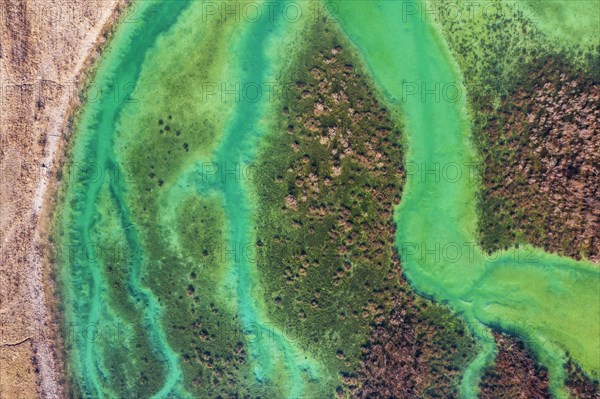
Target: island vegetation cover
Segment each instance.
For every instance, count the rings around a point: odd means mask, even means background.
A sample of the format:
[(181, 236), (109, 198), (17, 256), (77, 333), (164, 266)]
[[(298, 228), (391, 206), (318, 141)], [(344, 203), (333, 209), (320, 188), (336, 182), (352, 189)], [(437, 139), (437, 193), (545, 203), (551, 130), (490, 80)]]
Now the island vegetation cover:
[(85, 104), (73, 122), (74, 126), (52, 233), (67, 372), (66, 385), (71, 397), (158, 398), (597, 398), (600, 373), (600, 244), (599, 10), (597, 1), (530, 2), (306, 1), (171, 1), (132, 3), (112, 35), (90, 83), (99, 93), (82, 92)]

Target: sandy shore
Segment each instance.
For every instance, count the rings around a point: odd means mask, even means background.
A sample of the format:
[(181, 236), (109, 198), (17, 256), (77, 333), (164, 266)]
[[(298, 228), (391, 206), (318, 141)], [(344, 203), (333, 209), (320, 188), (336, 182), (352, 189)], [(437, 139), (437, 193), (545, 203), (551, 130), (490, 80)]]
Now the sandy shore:
[(79, 92), (86, 75), (110, 33), (110, 29), (126, 5), (126, 0), (107, 0), (84, 2), (32, 0), (0, 0), (0, 305), (0, 398), (64, 398), (64, 369), (58, 336), (58, 322), (52, 314), (52, 304), (55, 293), (51, 278), (52, 268), (48, 258), (49, 251), (47, 228), (58, 184), (55, 176), (66, 146), (69, 129), (68, 119), (79, 105)]

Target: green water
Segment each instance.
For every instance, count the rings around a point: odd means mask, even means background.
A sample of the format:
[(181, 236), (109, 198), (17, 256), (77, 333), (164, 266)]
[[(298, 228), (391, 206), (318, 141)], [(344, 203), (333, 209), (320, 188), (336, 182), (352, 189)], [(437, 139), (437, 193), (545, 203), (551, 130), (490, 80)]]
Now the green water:
[[(481, 353), (466, 372), (461, 389), (464, 397), (475, 397), (479, 378), (484, 367), (493, 359), (494, 347), (485, 330), (476, 326), (489, 326), (526, 336), (526, 325), (530, 326), (531, 344), (541, 363), (549, 367), (552, 392), (558, 397), (568, 397), (564, 385), (564, 355), (566, 351), (593, 377), (597, 379), (600, 371), (600, 299), (600, 272), (591, 264), (544, 253), (534, 248), (515, 248), (498, 254), (486, 255), (476, 245), (476, 178), (469, 173), (476, 160), (469, 139), (470, 132), (465, 95), (456, 100), (452, 93), (437, 101), (433, 95), (407, 95), (405, 89), (411, 84), (423, 85), (431, 90), (437, 83), (441, 89), (450, 83), (462, 86), (461, 76), (441, 36), (435, 28), (417, 13), (404, 12), (402, 2), (336, 2), (335, 12), (341, 25), (361, 52), (375, 79), (391, 101), (400, 109), (406, 124), (407, 166), (409, 173), (402, 200), (395, 212), (397, 227), (396, 242), (403, 261), (403, 270), (414, 288), (424, 295), (448, 304), (474, 325), (473, 331), (481, 340)], [(443, 176), (440, 170), (449, 165), (462, 171), (461, 177), (454, 173)], [(410, 173), (411, 169), (435, 170), (437, 164), (439, 173)]]
[[(272, 128), (277, 106), (264, 95), (258, 101), (202, 102), (189, 88), (218, 78), (233, 82), (267, 82), (276, 80), (289, 55), (285, 47), (302, 45), (293, 39), (302, 25), (288, 23), (276, 12), (273, 18), (251, 23), (230, 20), (209, 24), (184, 19), (197, 14), (206, 1), (142, 2), (136, 10), (136, 23), (121, 25), (97, 72), (94, 82), (108, 94), (84, 107), (71, 155), (72, 161), (92, 165), (105, 172), (104, 179), (89, 179), (89, 173), (67, 184), (59, 221), (62, 242), (84, 248), (63, 261), (61, 278), (67, 323), (73, 328), (69, 367), (84, 397), (119, 397), (148, 385), (148, 397), (190, 397), (181, 356), (166, 328), (171, 288), (160, 289), (160, 281), (171, 261), (159, 257), (163, 247), (153, 248), (148, 228), (178, 248), (184, 246), (183, 240), (172, 239), (182, 203), (193, 197), (220, 203), (223, 216), (222, 268), (215, 272), (211, 295), (239, 320), (246, 336), (253, 383), (272, 386), (279, 396), (296, 398), (316, 391), (327, 375), (311, 354), (291, 343), (280, 330), (270, 324), (255, 268), (255, 237), (253, 220), (256, 210), (252, 184), (235, 173), (205, 180), (203, 170), (207, 163), (232, 170), (254, 162), (261, 140)], [(408, 86), (462, 86), (460, 74), (440, 34), (417, 14), (405, 14), (402, 1), (328, 3), (343, 29), (356, 46), (380, 88), (406, 125), (407, 168), (459, 165), (463, 175), (457, 179), (438, 179), (432, 174), (409, 173), (400, 206), (396, 209), (397, 243), (406, 276), (419, 293), (449, 305), (469, 322), (482, 350), (466, 371), (461, 390), (465, 397), (475, 397), (482, 369), (494, 359), (495, 347), (489, 336), (489, 327), (531, 337), (530, 345), (551, 374), (553, 393), (565, 397), (563, 364), (566, 351), (592, 376), (598, 377), (600, 309), (598, 271), (590, 265), (523, 247), (490, 256), (477, 248), (475, 198), (478, 182), (470, 174), (477, 161), (471, 147), (465, 95), (455, 102), (405, 94)], [(110, 264), (95, 246), (85, 245), (100, 237), (124, 242), (135, 256), (127, 261), (124, 288), (126, 307), (110, 297), (117, 279), (108, 272)], [(179, 156), (170, 154), (177, 147), (159, 140), (156, 121), (166, 110), (181, 118), (187, 149)], [(107, 342), (97, 339), (98, 326), (121, 322), (135, 339), (116, 343), (127, 356), (117, 361)], [(159, 188), (146, 187), (147, 171), (128, 172), (121, 166), (135, 157), (136, 163), (149, 167), (162, 179)], [(142, 211), (156, 206), (156, 219), (146, 219)], [(149, 160), (142, 158), (160, 151), (171, 156)], [(105, 177), (109, 174), (132, 177), (132, 181)], [(185, 56), (185, 51), (197, 51), (199, 59)], [(131, 93), (134, 81), (140, 85), (140, 93)], [(125, 364), (123, 376), (118, 376), (119, 361)], [(152, 376), (147, 385), (138, 372)], [(172, 273), (188, 274), (183, 267)]]
[[(110, 265), (91, 243), (111, 235), (126, 241), (128, 250), (137, 255), (127, 262), (127, 290), (137, 312), (141, 312), (143, 328), (148, 336), (153, 355), (159, 360), (164, 371), (153, 371), (164, 380), (154, 397), (189, 396), (182, 381), (181, 358), (171, 347), (162, 325), (166, 317), (161, 301), (145, 284), (149, 255), (146, 231), (139, 234), (139, 215), (133, 216), (130, 203), (135, 200), (135, 190), (140, 189), (133, 173), (122, 167), (129, 163), (130, 148), (139, 144), (139, 138), (129, 136), (142, 134), (137, 122), (145, 117), (139, 103), (150, 103), (148, 75), (154, 80), (162, 64), (171, 62), (162, 34), (168, 30), (184, 35), (187, 23), (177, 21), (183, 10), (190, 14), (202, 9), (203, 2), (174, 2), (143, 3), (134, 8), (136, 21), (131, 25), (123, 24), (100, 66), (95, 79), (96, 86), (110, 89), (128, 87), (129, 91), (101, 96), (100, 101), (88, 103), (83, 112), (72, 152), (72, 161), (79, 165), (87, 165), (93, 170), (100, 170), (104, 178), (90, 180), (90, 173), (84, 173), (68, 186), (63, 201), (70, 206), (61, 212), (61, 239), (63, 243), (85, 249), (66, 259), (61, 278), (64, 288), (65, 315), (72, 335), (71, 366), (80, 390), (84, 396), (97, 397), (123, 395), (109, 382), (117, 377), (107, 367), (106, 344), (97, 338), (99, 326), (119, 322), (127, 324), (112, 308), (105, 268)], [(227, 230), (223, 252), (232, 251), (231, 259), (225, 259), (227, 268), (220, 290), (223, 302), (231, 302), (245, 332), (255, 336), (248, 344), (256, 383), (276, 386), (287, 397), (299, 397), (305, 392), (304, 383), (319, 381), (318, 366), (289, 342), (280, 331), (270, 326), (258, 297), (252, 257), (239, 251), (253, 246), (252, 216), (254, 206), (245, 183), (234, 176), (221, 181), (205, 182), (198, 170), (208, 163), (230, 167), (250, 164), (254, 159), (260, 138), (266, 131), (269, 121), (265, 113), (272, 97), (263, 95), (259, 101), (239, 101), (232, 107), (235, 112), (233, 118), (223, 117), (228, 106), (219, 104), (219, 97), (207, 106), (222, 114), (213, 121), (221, 129), (207, 137), (194, 162), (171, 168), (165, 196), (168, 200), (162, 220), (171, 224), (169, 209), (190, 194), (206, 198), (218, 198), (222, 202)], [(269, 49), (274, 38), (293, 33), (295, 26), (279, 23), (281, 13), (257, 23), (217, 23), (210, 25), (216, 35), (225, 35), (233, 24), (236, 32), (230, 37), (231, 58), (220, 64), (210, 55), (208, 67), (217, 71), (209, 78), (218, 78), (220, 72), (231, 69), (226, 79), (244, 82), (268, 82), (280, 55)], [(203, 44), (210, 46), (213, 39), (207, 31)], [(142, 87), (132, 93), (135, 82), (141, 82)], [(125, 349), (137, 351), (135, 344), (127, 344)], [(156, 51), (157, 42), (162, 52)]]
[[(65, 305), (65, 316), (69, 323), (68, 334), (74, 338), (71, 354), (71, 366), (77, 375), (83, 397), (102, 397), (110, 393), (103, 388), (103, 380), (109, 376), (102, 365), (102, 357), (95, 346), (98, 326), (114, 319), (107, 305), (108, 301), (105, 295), (106, 280), (101, 270), (91, 233), (95, 221), (100, 192), (108, 183), (119, 214), (121, 227), (125, 228), (127, 243), (132, 253), (140, 253), (140, 244), (126, 204), (123, 200), (123, 180), (118, 178), (108, 179), (107, 175), (116, 176), (123, 173), (118, 167), (113, 149), (113, 138), (115, 123), (124, 104), (130, 101), (131, 88), (128, 84), (137, 80), (146, 50), (153, 45), (155, 38), (172, 24), (187, 4), (183, 0), (161, 3), (158, 11), (156, 2), (141, 2), (137, 23), (124, 23), (98, 70), (95, 81), (104, 93), (97, 101), (89, 102), (81, 116), (77, 140), (73, 148), (72, 161), (77, 165), (85, 165), (93, 170), (92, 174), (82, 169), (65, 195), (64, 202), (70, 209), (63, 211), (63, 227), (65, 248), (71, 245), (74, 249), (61, 276), (67, 291), (63, 294)], [(163, 397), (172, 392), (180, 377), (178, 356), (169, 347), (159, 322), (160, 308), (152, 293), (139, 284), (141, 258), (129, 264), (132, 269), (128, 283), (131, 294), (144, 310), (144, 325), (147, 329), (156, 355), (164, 359), (165, 379), (157, 397)]]
[[(216, 193), (222, 201), (225, 212), (227, 229), (225, 255), (229, 270), (222, 283), (226, 292), (235, 299), (236, 309), (244, 329), (253, 333), (255, 337), (250, 344), (251, 357), (255, 364), (254, 371), (257, 382), (265, 382), (279, 376), (288, 387), (287, 397), (301, 397), (305, 379), (318, 380), (318, 366), (289, 342), (278, 329), (271, 327), (260, 302), (254, 265), (256, 239), (253, 233), (253, 214), (255, 207), (246, 182), (236, 170), (254, 162), (261, 137), (267, 133), (270, 101), (269, 96), (261, 96), (257, 101), (240, 101), (235, 104), (233, 117), (224, 128), (223, 136), (214, 153), (205, 159), (201, 159), (181, 174), (179, 185), (174, 187), (175, 192), (168, 193), (171, 198), (185, 195), (185, 188), (194, 187), (198, 195), (203, 196)], [(284, 35), (288, 24), (279, 20), (282, 16), (275, 14), (272, 21), (265, 20), (260, 23), (250, 24), (240, 40), (234, 47), (234, 52), (239, 55), (238, 62), (242, 71), (237, 77), (239, 82), (268, 82), (276, 61), (268, 57), (269, 40), (278, 35)], [(230, 173), (207, 177), (203, 170), (208, 164), (231, 171)]]

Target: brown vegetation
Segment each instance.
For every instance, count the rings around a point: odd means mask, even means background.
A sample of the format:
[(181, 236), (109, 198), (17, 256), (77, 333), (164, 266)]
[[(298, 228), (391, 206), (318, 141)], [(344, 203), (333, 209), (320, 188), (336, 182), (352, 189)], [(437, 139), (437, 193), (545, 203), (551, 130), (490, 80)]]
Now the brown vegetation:
[(526, 81), (510, 96), (505, 99), (497, 110), (486, 109), (487, 122), (478, 136), (479, 146), (485, 161), (483, 177), (485, 187), (482, 196), (482, 234), (485, 249), (494, 250), (517, 241), (530, 243), (546, 250), (579, 259), (586, 258), (596, 262), (600, 260), (600, 85), (591, 79), (579, 76), (557, 61), (549, 61), (532, 70)]
[(483, 377), (480, 385), (481, 389), (480, 399), (551, 399), (548, 390), (548, 379), (547, 370), (539, 368), (524, 347), (523, 343), (513, 338), (503, 334), (493, 333), (498, 347), (498, 352), (494, 366), (489, 368)]
[(474, 344), (463, 323), (454, 317), (445, 307), (434, 304), (417, 296), (410, 288), (406, 281), (402, 280), (401, 289), (397, 292), (393, 301), (393, 310), (383, 318), (383, 322), (373, 328), (373, 333), (365, 347), (363, 359), (358, 377), (351, 387), (353, 394), (359, 398), (458, 398), (458, 388), (464, 367), (472, 358), (475, 349)]

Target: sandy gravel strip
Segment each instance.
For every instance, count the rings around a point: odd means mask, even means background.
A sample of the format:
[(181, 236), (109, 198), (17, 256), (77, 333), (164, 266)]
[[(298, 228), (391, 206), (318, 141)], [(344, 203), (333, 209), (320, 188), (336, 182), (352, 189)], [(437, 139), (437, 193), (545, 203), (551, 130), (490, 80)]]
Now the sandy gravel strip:
[(127, 8), (128, 0), (98, 0), (75, 2), (68, 0), (0, 0), (0, 327), (0, 398), (60, 398), (66, 396), (61, 344), (58, 335), (58, 321), (53, 313), (54, 288), (50, 277), (52, 266), (49, 261), (48, 224), (59, 185), (55, 177), (64, 154), (70, 128), (69, 119), (80, 105), (79, 93), (104, 44), (111, 35), (111, 29), (117, 19), (136, 7)]

